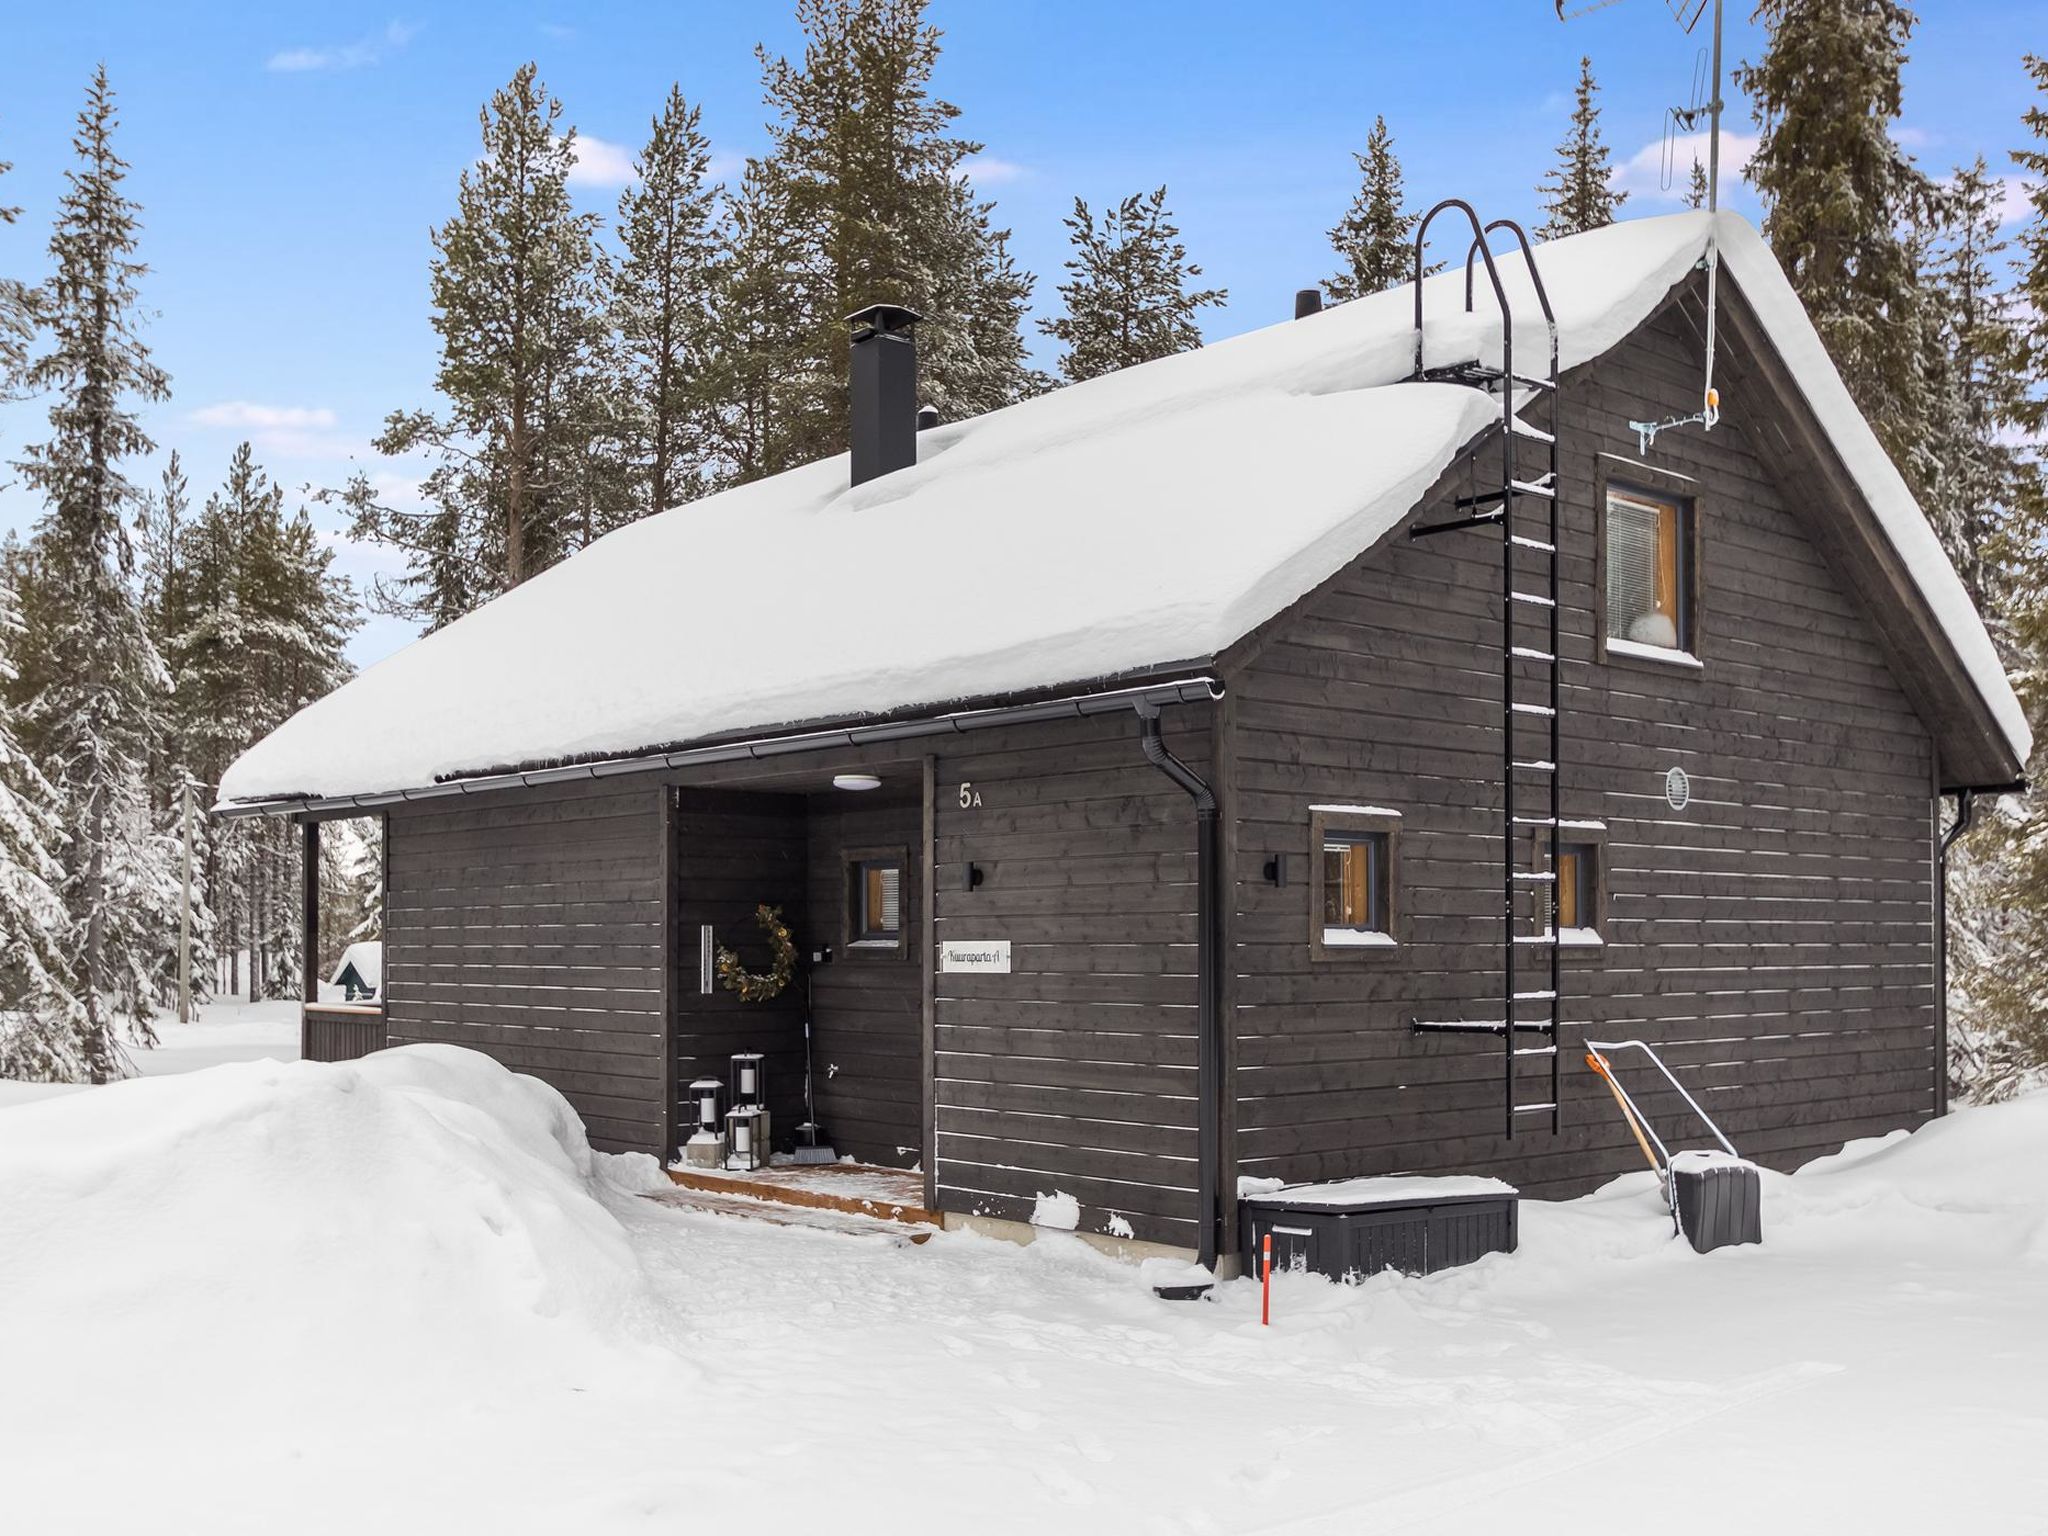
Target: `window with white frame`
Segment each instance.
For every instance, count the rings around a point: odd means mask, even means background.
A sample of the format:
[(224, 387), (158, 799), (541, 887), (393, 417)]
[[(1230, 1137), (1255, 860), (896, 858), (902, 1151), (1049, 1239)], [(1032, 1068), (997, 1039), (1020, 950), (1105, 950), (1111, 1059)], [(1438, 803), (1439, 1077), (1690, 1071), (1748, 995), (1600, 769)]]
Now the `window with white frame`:
[(1606, 495), (1603, 553), (1605, 580), (1605, 634), (1610, 650), (1641, 650), (1689, 653), (1692, 646), (1692, 508), (1688, 501), (1611, 484)]

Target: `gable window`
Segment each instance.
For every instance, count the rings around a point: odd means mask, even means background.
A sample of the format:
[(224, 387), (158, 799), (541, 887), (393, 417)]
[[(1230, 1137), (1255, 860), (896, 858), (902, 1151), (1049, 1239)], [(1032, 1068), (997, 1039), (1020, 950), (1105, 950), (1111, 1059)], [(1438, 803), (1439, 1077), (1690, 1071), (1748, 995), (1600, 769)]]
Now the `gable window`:
[(1396, 942), (1396, 844), (1399, 813), (1374, 807), (1313, 807), (1312, 826), (1311, 948), (1316, 958), (1328, 958), (1331, 952), (1392, 948)]
[(854, 944), (896, 947), (902, 939), (902, 860), (891, 858), (862, 858), (849, 862), (849, 941)]
[(1692, 508), (1688, 500), (1610, 485), (1606, 497), (1603, 551), (1605, 579), (1605, 637), (1610, 652), (1688, 655), (1692, 650), (1691, 549)]

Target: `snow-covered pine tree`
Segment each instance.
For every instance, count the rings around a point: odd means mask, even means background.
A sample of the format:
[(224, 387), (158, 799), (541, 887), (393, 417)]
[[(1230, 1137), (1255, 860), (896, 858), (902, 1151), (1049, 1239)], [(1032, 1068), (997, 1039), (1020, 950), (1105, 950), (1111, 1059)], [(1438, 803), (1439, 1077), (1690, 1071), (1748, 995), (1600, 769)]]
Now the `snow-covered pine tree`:
[(1907, 467), (1927, 432), (1911, 255), (1899, 233), (1932, 188), (1890, 134), (1902, 107), (1901, 73), (1915, 17), (1899, 0), (1760, 0), (1756, 13), (1769, 39), (1762, 61), (1738, 68), (1736, 81), (1749, 96), (1761, 135), (1745, 173), (1765, 203), (1764, 233), (1859, 406), (1896, 462)]
[(2037, 435), (2048, 429), (2048, 57), (2026, 54), (2022, 63), (2041, 99), (2023, 113), (2023, 123), (2034, 141), (2013, 152), (2012, 158), (2024, 173), (2022, 188), (2028, 211), (2018, 236), (2017, 285), (2023, 309), (2024, 365), (2030, 387), (2028, 397), (2021, 409), (2023, 424)]
[(1535, 232), (1539, 238), (1553, 239), (1589, 231), (1613, 223), (1628, 194), (1616, 187), (1608, 149), (1599, 132), (1599, 109), (1594, 100), (1597, 90), (1589, 56), (1583, 56), (1575, 94), (1574, 107), (1566, 135), (1557, 148), (1558, 163), (1546, 173), (1537, 191), (1546, 216)]
[(90, 1074), (85, 1049), (92, 1026), (73, 988), (73, 921), (58, 891), (65, 878), (59, 854), (65, 840), (55, 791), (16, 739), (10, 691), (18, 676), (10, 658), (22, 632), (11, 577), (21, 553), (11, 542), (0, 562), (0, 1078), (40, 1081), (80, 1081)]
[(706, 424), (713, 441), (711, 474), (716, 489), (761, 478), (802, 463), (803, 440), (795, 428), (798, 392), (787, 387), (788, 380), (801, 374), (808, 331), (801, 305), (791, 298), (803, 285), (804, 246), (791, 223), (781, 166), (770, 158), (749, 161), (738, 187), (728, 191), (722, 210), (723, 278), (715, 290), (708, 334), (704, 395), (714, 406)]
[(1687, 191), (1683, 196), (1684, 206), (1693, 210), (1706, 209), (1708, 198), (1708, 180), (1706, 167), (1696, 154), (1692, 161)]
[(636, 163), (637, 181), (619, 198), (617, 231), (621, 250), (608, 287), (613, 327), (619, 337), (623, 383), (634, 437), (635, 511), (658, 512), (702, 493), (707, 450), (706, 353), (710, 344), (707, 322), (724, 275), (717, 218), (720, 189), (709, 181), (710, 144), (700, 129), (700, 113), (674, 85)]
[[(34, 293), (24, 281), (0, 273), (0, 401), (6, 398), (26, 360), (28, 344), (33, 334)], [(0, 203), (0, 224), (13, 224), (19, 217), (21, 208)], [(13, 168), (11, 162), (0, 160), (0, 178)]]
[(168, 398), (168, 379), (138, 335), (138, 207), (121, 189), (127, 168), (112, 146), (118, 117), (103, 67), (94, 74), (74, 140), (79, 163), (70, 171), (49, 248), (55, 270), (42, 289), (41, 318), (47, 339), (22, 372), (30, 390), (51, 396), (48, 439), (26, 449), (16, 468), (46, 506), (25, 565), (34, 591), (22, 597), (33, 613), (25, 652), (17, 659), (29, 701), (17, 726), (40, 767), (56, 788), (69, 838), (61, 852), (63, 897), (78, 929), (72, 984), (87, 1016), (81, 1054), (90, 1079), (102, 1082), (126, 1070), (119, 1034), (122, 1022), (147, 1043), (151, 998), (136, 982), (156, 968), (156, 958), (132, 950), (147, 921), (139, 903), (170, 874), (148, 818), (144, 775), (161, 722), (166, 675), (127, 583), (134, 557), (127, 527), (138, 498), (123, 463), (153, 448), (132, 406)]
[(1342, 302), (1393, 287), (1411, 278), (1413, 269), (1413, 231), (1421, 215), (1405, 210), (1402, 168), (1393, 152), (1391, 136), (1383, 116), (1377, 116), (1363, 153), (1354, 154), (1362, 182), (1343, 218), (1327, 234), (1342, 263), (1340, 270), (1321, 285), (1330, 302)]
[(1075, 252), (1064, 265), (1071, 278), (1059, 287), (1066, 312), (1039, 322), (1042, 331), (1064, 345), (1059, 372), (1071, 383), (1201, 346), (1197, 311), (1226, 301), (1225, 289), (1189, 289), (1188, 280), (1201, 276), (1201, 268), (1190, 261), (1165, 203), (1164, 185), (1150, 194), (1127, 197), (1097, 220), (1084, 200), (1076, 198), (1073, 214), (1065, 220)]
[(374, 589), (376, 606), (437, 628), (550, 565), (625, 511), (608, 503), (623, 478), (614, 472), (619, 422), (594, 408), (612, 393), (590, 376), (606, 363), (593, 238), (598, 219), (573, 209), (567, 179), (576, 157), (573, 128), (560, 132), (561, 107), (526, 64), (480, 113), (483, 153), (459, 178), (456, 213), (435, 232), (430, 284), (442, 354), (436, 385), (446, 409), (394, 412), (374, 446), (384, 455), (423, 454), (434, 463), (421, 488), (427, 510), (416, 512), (383, 504), (363, 474), (328, 496), (352, 514), (355, 536), (391, 544), (408, 560), (404, 577)]
[(800, 60), (758, 52), (766, 95), (778, 116), (769, 129), (773, 146), (750, 191), (757, 198), (773, 197), (777, 231), (796, 245), (790, 265), (772, 270), (786, 285), (780, 301), (802, 315), (800, 355), (778, 390), (776, 433), (793, 463), (843, 450), (847, 440), (848, 315), (875, 301), (902, 303), (926, 316), (919, 337), (921, 390), (951, 420), (1007, 404), (1038, 387), (1025, 359), (1021, 326), (1032, 280), (1009, 258), (1006, 231), (995, 230), (988, 205), (974, 200), (966, 161), (983, 147), (949, 131), (960, 110), (931, 93), (941, 34), (924, 21), (927, 0), (798, 0), (797, 19), (806, 40)]
[[(2048, 903), (2048, 821), (2038, 792), (2002, 800), (1951, 857), (1951, 1081), (1956, 1094), (1980, 1101), (2008, 1097), (2048, 1073)], [(2048, 493), (2043, 490), (2042, 433), (2048, 426), (2048, 171), (2048, 104), (2037, 102), (2022, 119), (2034, 141), (2013, 155), (2022, 170), (2027, 213), (2019, 232), (2015, 290), (1991, 301), (2015, 343), (1980, 346), (1979, 404), (1988, 406), (1983, 424), (2019, 476), (2002, 506), (1992, 565), (2002, 606), (1996, 632), (2038, 743), (2028, 776), (2037, 785), (2048, 775)], [(2023, 60), (2037, 90), (2048, 98), (2048, 61), (2030, 54)], [(1971, 472), (1998, 477), (2000, 458), (1973, 445)], [(1997, 255), (1994, 227), (1979, 236), (1980, 254), (1987, 261)], [(1989, 205), (1990, 185), (1987, 175), (1975, 201)]]

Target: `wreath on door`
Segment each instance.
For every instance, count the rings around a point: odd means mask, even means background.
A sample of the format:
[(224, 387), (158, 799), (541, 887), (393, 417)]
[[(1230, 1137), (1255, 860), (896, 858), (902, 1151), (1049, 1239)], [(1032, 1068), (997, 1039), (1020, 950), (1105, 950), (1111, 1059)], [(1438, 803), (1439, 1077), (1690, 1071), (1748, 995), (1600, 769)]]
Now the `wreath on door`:
[(750, 972), (736, 951), (720, 945), (716, 953), (716, 974), (721, 985), (745, 1002), (764, 1002), (774, 998), (784, 991), (793, 977), (797, 958), (797, 951), (789, 928), (783, 920), (780, 908), (762, 904), (756, 908), (755, 921), (767, 936), (772, 952), (772, 967), (766, 972)]

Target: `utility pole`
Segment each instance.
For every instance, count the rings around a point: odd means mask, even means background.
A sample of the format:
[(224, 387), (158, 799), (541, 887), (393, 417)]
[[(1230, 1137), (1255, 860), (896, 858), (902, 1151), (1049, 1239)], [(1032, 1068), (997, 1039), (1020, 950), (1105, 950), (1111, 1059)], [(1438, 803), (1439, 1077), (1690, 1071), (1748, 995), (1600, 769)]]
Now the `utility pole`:
[(178, 991), (178, 1018), (182, 1025), (192, 1022), (191, 960), (192, 894), (194, 843), (194, 801), (192, 779), (187, 775), (182, 786), (182, 816), (183, 848)]

